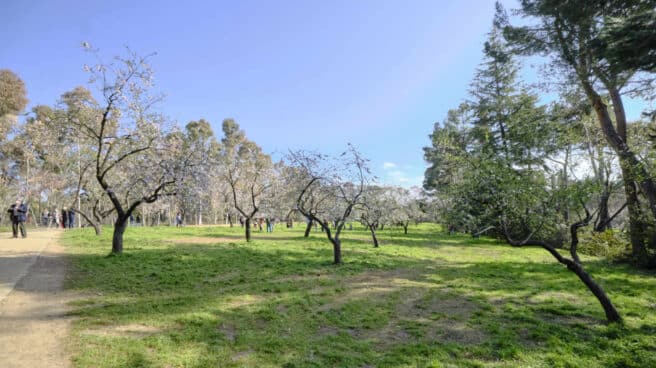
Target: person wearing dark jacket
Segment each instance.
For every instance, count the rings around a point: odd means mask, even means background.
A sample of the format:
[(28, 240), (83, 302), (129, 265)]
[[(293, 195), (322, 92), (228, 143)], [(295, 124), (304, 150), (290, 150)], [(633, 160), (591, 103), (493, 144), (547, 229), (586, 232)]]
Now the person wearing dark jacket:
[(68, 220), (67, 224), (68, 228), (74, 228), (75, 224), (75, 212), (73, 208), (70, 208), (68, 211)]
[(17, 200), (16, 203), (11, 205), (8, 211), (12, 222), (12, 227), (13, 237), (17, 239), (19, 228), (22, 237), (24, 238), (27, 236), (25, 226), (24, 224), (26, 220), (27, 214), (27, 206), (19, 200)]
[(61, 213), (61, 220), (62, 228), (66, 229), (67, 228), (68, 228), (69, 215), (68, 212), (69, 212), (67, 207), (63, 207)]

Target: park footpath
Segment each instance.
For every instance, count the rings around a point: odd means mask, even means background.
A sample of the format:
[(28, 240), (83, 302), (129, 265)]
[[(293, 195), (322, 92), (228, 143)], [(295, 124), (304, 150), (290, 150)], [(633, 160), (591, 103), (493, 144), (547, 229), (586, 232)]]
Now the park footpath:
[(0, 233), (0, 368), (58, 368), (71, 366), (66, 349), (66, 341), (72, 320), (68, 313), (67, 301), (71, 299), (63, 289), (67, 265), (63, 248), (57, 241), (62, 230), (40, 230), (28, 229), (28, 238), (13, 239), (10, 233)]

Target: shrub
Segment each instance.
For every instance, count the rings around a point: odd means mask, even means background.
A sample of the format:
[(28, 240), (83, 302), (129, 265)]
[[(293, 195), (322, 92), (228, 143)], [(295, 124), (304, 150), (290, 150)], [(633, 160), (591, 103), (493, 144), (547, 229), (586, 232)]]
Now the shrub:
[(612, 230), (607, 230), (603, 232), (593, 232), (593, 233), (584, 235), (581, 239), (578, 249), (580, 253), (588, 255), (604, 257), (610, 261), (617, 261), (627, 257), (630, 251), (629, 242), (618, 234)]

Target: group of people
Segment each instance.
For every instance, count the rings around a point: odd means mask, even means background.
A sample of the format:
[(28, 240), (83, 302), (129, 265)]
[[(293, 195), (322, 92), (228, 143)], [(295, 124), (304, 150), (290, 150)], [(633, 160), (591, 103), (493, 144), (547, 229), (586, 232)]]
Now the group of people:
[[(43, 226), (50, 227), (73, 228), (75, 225), (75, 210), (71, 208), (63, 207), (61, 211), (56, 208), (52, 212), (47, 209), (41, 214), (41, 223)], [(28, 218), (28, 209), (27, 205), (24, 201), (19, 199), (15, 203), (11, 205), (7, 211), (11, 220), (13, 237), (18, 238), (19, 233), (24, 239), (27, 235), (25, 224)]]
[(22, 237), (24, 239), (27, 235), (25, 227), (25, 223), (27, 219), (27, 206), (22, 200), (18, 200), (10, 206), (7, 212), (10, 214), (10, 218), (12, 223), (12, 228), (13, 238), (18, 238), (19, 229)]
[(71, 208), (63, 207), (60, 212), (57, 207), (52, 212), (47, 209), (43, 211), (42, 216), (41, 224), (46, 227), (67, 228), (71, 228), (75, 227), (75, 210)]
[[(257, 226), (259, 228), (259, 232), (263, 230), (263, 226), (266, 222), (266, 232), (273, 232), (276, 220), (273, 218), (265, 217), (267, 218), (255, 218), (251, 223), (251, 227), (253, 227)], [(239, 220), (241, 226), (243, 227), (245, 224), (245, 219), (242, 217), (240, 217)]]

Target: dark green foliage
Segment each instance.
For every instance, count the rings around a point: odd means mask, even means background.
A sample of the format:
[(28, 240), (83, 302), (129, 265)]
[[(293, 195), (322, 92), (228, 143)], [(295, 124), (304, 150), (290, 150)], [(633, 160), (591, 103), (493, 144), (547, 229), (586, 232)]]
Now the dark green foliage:
[(612, 20), (600, 39), (599, 50), (618, 70), (638, 70), (656, 72), (656, 2), (645, 1), (638, 11), (632, 11), (628, 17), (617, 18)]
[(559, 194), (547, 188), (548, 173), (544, 172), (545, 157), (559, 148), (558, 135), (561, 131), (549, 120), (544, 106), (537, 106), (537, 97), (519, 83), (516, 78), (518, 68), (500, 35), (500, 29), (494, 26), (484, 49), (485, 57), (470, 88), (471, 100), (450, 112), (442, 125), (436, 124), (431, 139), (432, 146), (424, 149), (426, 159), (430, 166), (426, 171), (425, 188), (435, 191), (435, 195), (446, 204), (442, 207), (441, 219), (452, 228), (476, 234), (485, 229), (489, 229), (488, 234), (501, 234), (501, 221), (508, 223), (513, 233), (526, 235), (535, 229), (541, 228), (539, 235), (551, 239), (559, 239), (552, 203)]
[(583, 254), (604, 257), (610, 261), (621, 261), (627, 259), (630, 253), (630, 247), (628, 241), (619, 234), (611, 230), (607, 230), (603, 232), (595, 232), (584, 235), (579, 246), (579, 251)]

